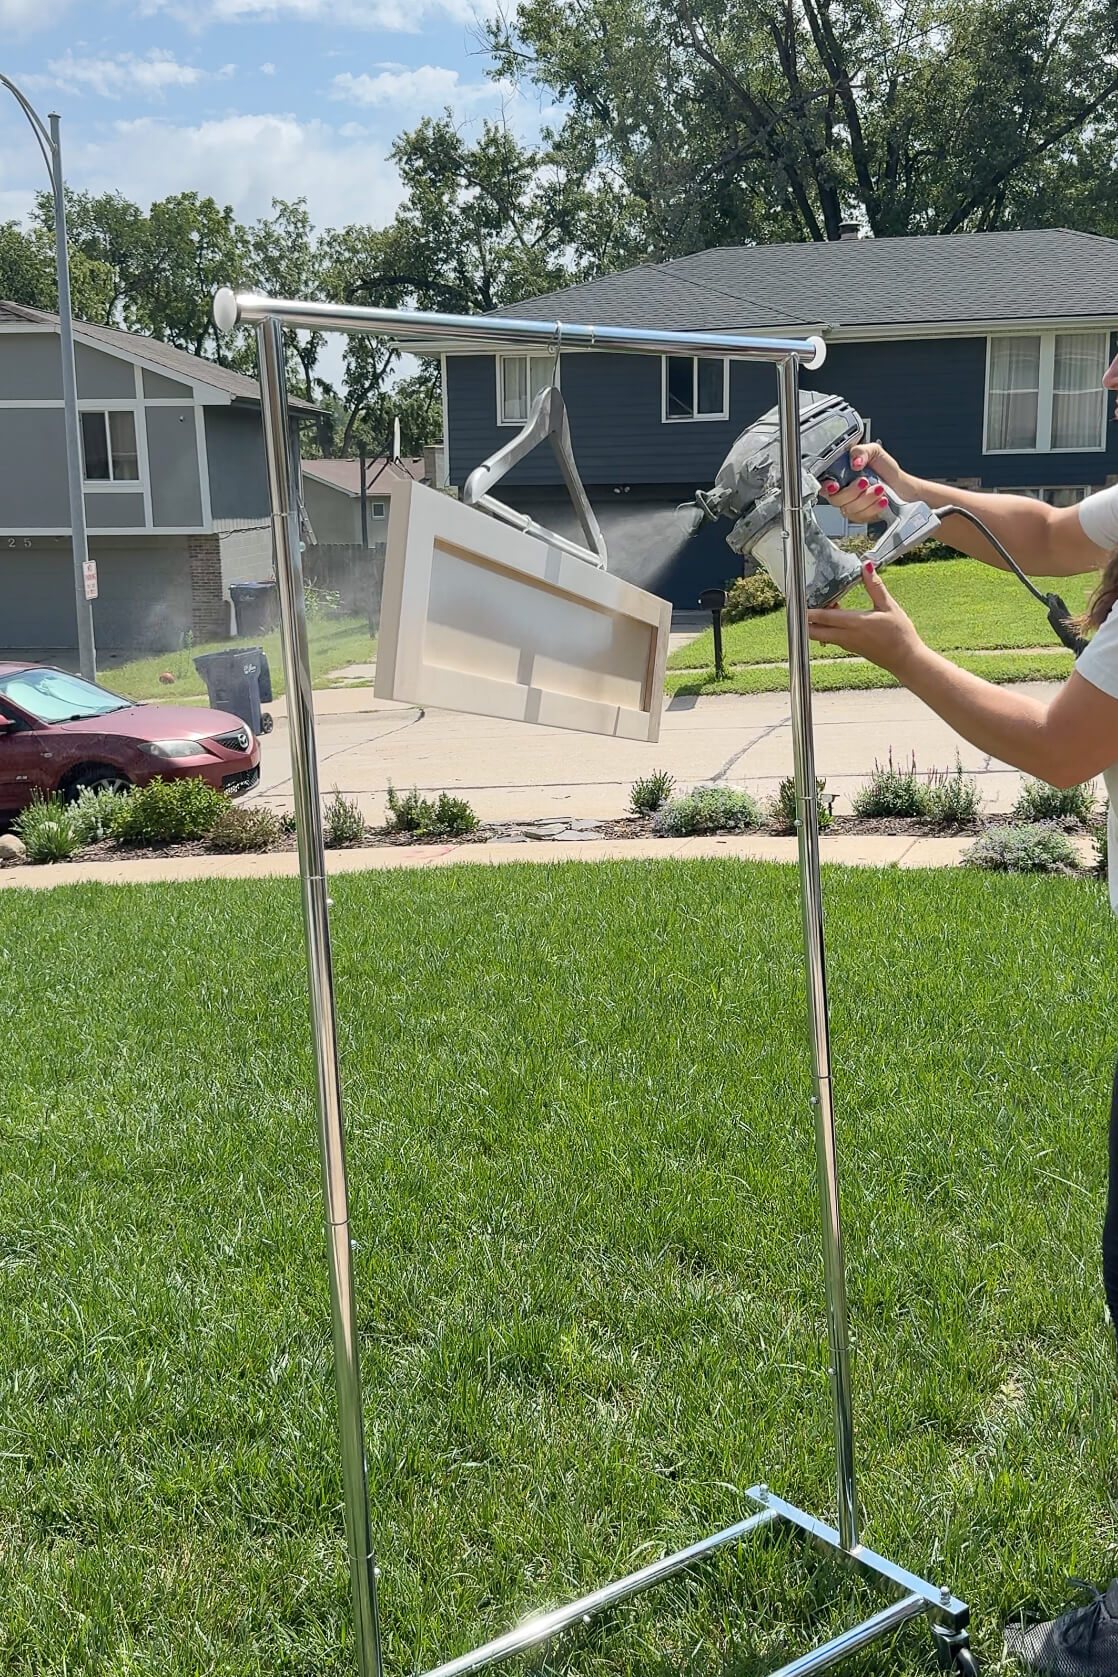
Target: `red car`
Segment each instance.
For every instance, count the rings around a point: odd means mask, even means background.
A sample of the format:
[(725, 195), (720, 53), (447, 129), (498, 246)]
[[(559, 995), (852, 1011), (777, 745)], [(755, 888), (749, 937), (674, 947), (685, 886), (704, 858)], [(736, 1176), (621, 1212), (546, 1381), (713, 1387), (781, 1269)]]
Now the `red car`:
[(84, 786), (122, 791), (157, 778), (200, 777), (233, 796), (248, 792), (259, 780), (260, 745), (247, 725), (231, 714), (208, 709), (133, 702), (61, 670), (40, 664), (0, 662), (0, 812), (19, 812), (38, 794), (73, 796)]

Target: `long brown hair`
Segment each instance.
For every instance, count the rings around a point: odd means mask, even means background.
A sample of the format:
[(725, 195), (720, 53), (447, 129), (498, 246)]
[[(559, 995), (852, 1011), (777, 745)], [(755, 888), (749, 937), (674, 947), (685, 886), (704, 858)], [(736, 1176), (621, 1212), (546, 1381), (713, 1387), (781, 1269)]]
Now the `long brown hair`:
[(1106, 564), (1099, 582), (1089, 601), (1086, 613), (1079, 619), (1078, 626), (1083, 630), (1096, 629), (1102, 625), (1118, 598), (1118, 549), (1116, 549)]

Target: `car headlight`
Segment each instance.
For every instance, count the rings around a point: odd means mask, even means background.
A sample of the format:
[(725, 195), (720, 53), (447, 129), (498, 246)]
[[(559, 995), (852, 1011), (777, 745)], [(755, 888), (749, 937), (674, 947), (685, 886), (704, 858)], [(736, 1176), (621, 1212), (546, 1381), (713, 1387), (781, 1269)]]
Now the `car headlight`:
[(189, 739), (144, 742), (143, 749), (153, 756), (171, 759), (208, 755), (206, 748), (201, 741)]

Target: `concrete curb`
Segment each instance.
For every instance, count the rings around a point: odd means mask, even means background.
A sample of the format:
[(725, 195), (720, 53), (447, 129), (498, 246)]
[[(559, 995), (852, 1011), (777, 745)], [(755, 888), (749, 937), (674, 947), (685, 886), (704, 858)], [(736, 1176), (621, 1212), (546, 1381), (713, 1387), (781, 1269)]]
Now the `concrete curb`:
[[(794, 837), (740, 836), (673, 839), (591, 840), (576, 842), (538, 841), (476, 845), (422, 845), (327, 851), (328, 874), (468, 864), (495, 865), (725, 857), (792, 864), (797, 860), (797, 842)], [(299, 874), (296, 852), (257, 855), (215, 855), (10, 867), (0, 869), (0, 889), (40, 889), (91, 883), (118, 885), (215, 879), (290, 878)], [(945, 837), (823, 835), (820, 842), (822, 863), (853, 867), (929, 868), (955, 866), (972, 839)], [(1085, 862), (1092, 856), (1090, 839), (1074, 840)]]

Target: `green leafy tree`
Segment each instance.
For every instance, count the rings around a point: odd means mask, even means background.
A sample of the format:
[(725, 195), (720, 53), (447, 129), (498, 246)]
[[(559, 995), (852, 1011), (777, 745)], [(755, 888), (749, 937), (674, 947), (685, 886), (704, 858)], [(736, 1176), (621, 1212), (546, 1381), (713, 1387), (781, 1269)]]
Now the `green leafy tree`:
[(600, 175), (612, 175), (635, 206), (629, 213), (651, 255), (661, 257), (732, 241), (838, 238), (841, 221), (853, 216), (875, 235), (966, 231), (1035, 224), (1038, 193), (1049, 207), (1072, 185), (1072, 208), (1089, 226), (1101, 199), (1089, 183), (1109, 179), (1118, 127), (1118, 65), (1113, 0), (817, 0), (576, 0), (519, 0), (514, 14), (488, 25), (497, 71), (544, 86), (569, 106), (555, 143), (595, 162)]

